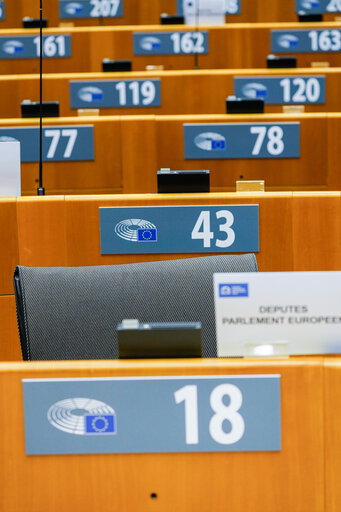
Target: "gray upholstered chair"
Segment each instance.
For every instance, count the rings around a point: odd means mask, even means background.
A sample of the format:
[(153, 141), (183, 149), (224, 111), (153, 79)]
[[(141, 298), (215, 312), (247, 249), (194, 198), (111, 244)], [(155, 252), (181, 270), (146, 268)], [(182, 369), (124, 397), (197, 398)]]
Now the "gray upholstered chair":
[(18, 266), (15, 271), (14, 280), (18, 322), (23, 360), (100, 359), (112, 359), (118, 357), (116, 330), (117, 324), (126, 318), (138, 318), (141, 322), (202, 321), (203, 357), (216, 357), (215, 322), (213, 288), (213, 272), (257, 272), (257, 264), (254, 254), (244, 255), (224, 255), (120, 265), (84, 267), (30, 267)]

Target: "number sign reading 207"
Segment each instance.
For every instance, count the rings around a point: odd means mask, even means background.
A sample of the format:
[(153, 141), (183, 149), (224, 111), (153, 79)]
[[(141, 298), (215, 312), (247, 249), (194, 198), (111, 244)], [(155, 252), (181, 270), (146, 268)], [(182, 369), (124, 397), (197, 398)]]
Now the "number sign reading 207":
[(156, 55), (189, 54), (204, 54), (208, 53), (208, 31), (193, 31), (183, 32), (179, 31), (177, 32), (138, 32), (133, 34), (134, 42), (134, 55)]
[(300, 123), (259, 123), (255, 124), (247, 123), (221, 123), (219, 124), (184, 124), (184, 147), (185, 159), (223, 159), (266, 158), (298, 158), (300, 155)]
[[(68, 126), (52, 126), (43, 128), (43, 160), (47, 162), (50, 161), (89, 161), (94, 160), (94, 141), (93, 126), (85, 126), (70, 125)], [(0, 142), (5, 141), (16, 140), (20, 142), (21, 148), (21, 162), (39, 162), (39, 127), (26, 127), (24, 128), (0, 128)]]
[(341, 12), (341, 0), (309, 0), (311, 1), (303, 0), (296, 0), (296, 12), (302, 11), (306, 14), (312, 14), (317, 13), (315, 14), (328, 13), (334, 13)]
[(259, 248), (259, 234), (258, 205), (208, 206), (143, 207), (106, 207), (100, 208), (100, 226), (101, 254), (176, 253), (233, 252), (257, 252)]
[(336, 28), (332, 28), (315, 30), (317, 29), (289, 30), (271, 30), (271, 51), (278, 53), (298, 53), (329, 52), (341, 52), (341, 30)]
[(59, 8), (60, 18), (62, 19), (75, 18), (73, 19), (82, 18), (108, 18), (123, 17), (123, 0), (77, 0), (76, 2), (72, 0), (59, 0)]
[[(15, 59), (38, 58), (40, 55), (40, 40), (39, 36), (15, 36), (11, 37), (5, 36), (0, 36), (0, 59)], [(43, 55), (47, 58), (56, 58), (71, 57), (71, 35), (50, 35), (48, 36), (43, 36)]]

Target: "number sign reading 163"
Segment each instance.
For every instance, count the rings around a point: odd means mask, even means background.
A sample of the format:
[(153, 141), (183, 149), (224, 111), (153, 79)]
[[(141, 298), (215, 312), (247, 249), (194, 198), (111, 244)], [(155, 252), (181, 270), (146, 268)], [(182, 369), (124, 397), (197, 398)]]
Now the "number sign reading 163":
[(26, 455), (55, 454), (108, 453), (225, 452), (252, 451), (281, 451), (281, 400), (279, 375), (238, 375), (234, 376), (149, 377), (54, 379), (23, 379)]
[(299, 53), (330, 52), (341, 52), (341, 30), (336, 28), (332, 28), (330, 29), (313, 29), (291, 30), (271, 30), (271, 51), (278, 53)]
[(263, 99), (266, 104), (325, 104), (325, 76), (275, 76), (270, 77), (258, 76), (254, 77), (234, 77), (234, 94), (238, 97), (250, 99)]
[(137, 32), (133, 34), (134, 48), (134, 55), (162, 55), (185, 54), (208, 54), (208, 31), (192, 31), (184, 32), (178, 31), (176, 32)]
[[(0, 59), (19, 59), (38, 58), (40, 55), (40, 40), (39, 36), (15, 36), (11, 37), (7, 36), (0, 36)], [(71, 35), (50, 35), (48, 36), (43, 36), (43, 54), (45, 58), (56, 58), (71, 57)]]
[(185, 159), (240, 159), (263, 158), (298, 158), (300, 154), (300, 123), (220, 123), (218, 124), (184, 124), (184, 153)]
[(160, 80), (156, 79), (148, 80), (139, 79), (135, 80), (112, 80), (90, 81), (70, 81), (70, 98), (71, 108), (79, 108), (92, 106), (102, 108), (125, 107), (157, 107), (161, 105), (160, 88)]
[(258, 205), (208, 206), (125, 207), (100, 207), (100, 230), (101, 254), (176, 253), (250, 252), (257, 252), (259, 248), (259, 230)]
[[(52, 161), (89, 161), (94, 160), (94, 139), (93, 126), (81, 125), (83, 126), (71, 125), (66, 126), (52, 126), (43, 128), (43, 160), (47, 162)], [(26, 127), (24, 128), (0, 128), (0, 141), (12, 141), (16, 140), (20, 142), (22, 162), (39, 162), (39, 127)]]
[(108, 18), (123, 17), (123, 0), (75, 0), (77, 1), (69, 0), (59, 0), (59, 15), (61, 19), (66, 19), (73, 18), (71, 19), (84, 18)]
[(5, 20), (5, 5), (4, 1), (0, 1), (0, 20)]
[(311, 14), (334, 13), (341, 12), (341, 0), (296, 0), (296, 12), (302, 12), (302, 11), (306, 14)]

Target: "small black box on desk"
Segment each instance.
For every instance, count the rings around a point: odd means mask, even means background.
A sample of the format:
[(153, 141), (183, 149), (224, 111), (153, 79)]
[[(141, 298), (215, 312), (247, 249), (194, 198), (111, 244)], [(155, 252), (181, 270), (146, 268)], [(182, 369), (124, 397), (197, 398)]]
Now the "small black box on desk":
[[(21, 113), (23, 118), (33, 118), (40, 117), (40, 102), (33, 102), (29, 100), (24, 100), (21, 104)], [(59, 117), (59, 101), (46, 101), (42, 103), (42, 117)]]
[(172, 170), (164, 168), (157, 171), (157, 187), (158, 193), (205, 193), (210, 191), (210, 170)]
[[(23, 28), (29, 28), (27, 29), (35, 28), (39, 28), (40, 26), (40, 18), (38, 18), (24, 17), (23, 19), (22, 17), (22, 22)], [(48, 23), (47, 18), (43, 18), (42, 21), (42, 26), (43, 28), (47, 28)]]
[(307, 14), (303, 12), (299, 12), (298, 15), (298, 21), (301, 22), (322, 22), (323, 20), (323, 16), (324, 15), (315, 13), (313, 14)]
[(267, 60), (267, 68), (271, 69), (274, 68), (296, 68), (297, 66), (297, 58), (294, 56), (283, 56), (279, 57), (274, 55), (268, 55)]
[(163, 25), (183, 24), (184, 24), (184, 16), (182, 15), (171, 15), (164, 13), (163, 12), (160, 16), (160, 23)]
[(233, 96), (229, 96), (226, 100), (226, 114), (247, 114), (260, 113), (264, 113), (264, 99), (246, 99), (240, 98)]
[(102, 71), (105, 72), (128, 72), (132, 70), (132, 61), (130, 60), (113, 60), (106, 58), (102, 60)]

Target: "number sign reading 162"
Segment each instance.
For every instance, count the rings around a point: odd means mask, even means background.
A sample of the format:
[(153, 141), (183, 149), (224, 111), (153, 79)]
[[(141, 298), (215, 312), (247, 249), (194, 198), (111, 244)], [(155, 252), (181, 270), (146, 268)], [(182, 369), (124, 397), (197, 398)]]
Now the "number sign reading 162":
[(160, 80), (156, 79), (148, 80), (138, 79), (136, 80), (112, 80), (90, 81), (70, 81), (70, 98), (71, 108), (79, 108), (92, 106), (102, 108), (127, 107), (151, 107), (160, 106), (161, 102), (160, 91)]
[(191, 54), (208, 54), (208, 31), (189, 31), (185, 32), (179, 31), (176, 32), (136, 32), (133, 34), (134, 48), (134, 55), (156, 55)]
[(5, 18), (5, 5), (4, 1), (0, 1), (0, 20), (4, 20)]
[[(52, 126), (43, 128), (43, 160), (47, 162), (52, 161), (89, 161), (94, 160), (94, 141), (93, 126), (81, 125), (83, 126), (71, 125), (66, 126)], [(39, 127), (26, 127), (24, 128), (0, 128), (0, 141), (7, 141), (16, 140), (20, 142), (22, 162), (39, 162)]]
[(280, 375), (258, 375), (167, 377), (155, 377), (55, 379), (23, 379), (26, 454), (125, 453), (225, 452), (252, 451), (281, 451), (281, 404)]
[(263, 99), (266, 104), (325, 104), (325, 76), (292, 76), (278, 76), (266, 77), (262, 76), (248, 77), (234, 77), (234, 94), (238, 97), (250, 99)]
[(313, 0), (309, 1), (305, 0), (296, 0), (296, 13), (302, 11), (306, 14), (311, 14), (334, 13), (341, 12), (341, 0), (317, 0), (319, 1)]
[(176, 253), (241, 252), (257, 252), (259, 248), (259, 230), (258, 205), (208, 206), (199, 206), (129, 207), (100, 207), (100, 230), (101, 254)]
[(218, 124), (184, 124), (184, 153), (185, 159), (240, 159), (263, 158), (298, 158), (300, 154), (300, 123), (220, 123)]
[(79, 0), (75, 1), (71, 0), (59, 0), (59, 13), (61, 19), (67, 19), (71, 18), (75, 19), (80, 18), (108, 18), (123, 17), (123, 0)]
[[(0, 36), (0, 59), (19, 59), (38, 58), (40, 55), (40, 40), (39, 36), (15, 36), (11, 37), (7, 36)], [(43, 36), (43, 55), (47, 58), (56, 58), (71, 57), (71, 35), (63, 35), (55, 35)]]
[(271, 51), (278, 53), (290, 53), (339, 52), (341, 51), (341, 30), (336, 28), (331, 28), (315, 30), (317, 29), (287, 30), (271, 30)]

